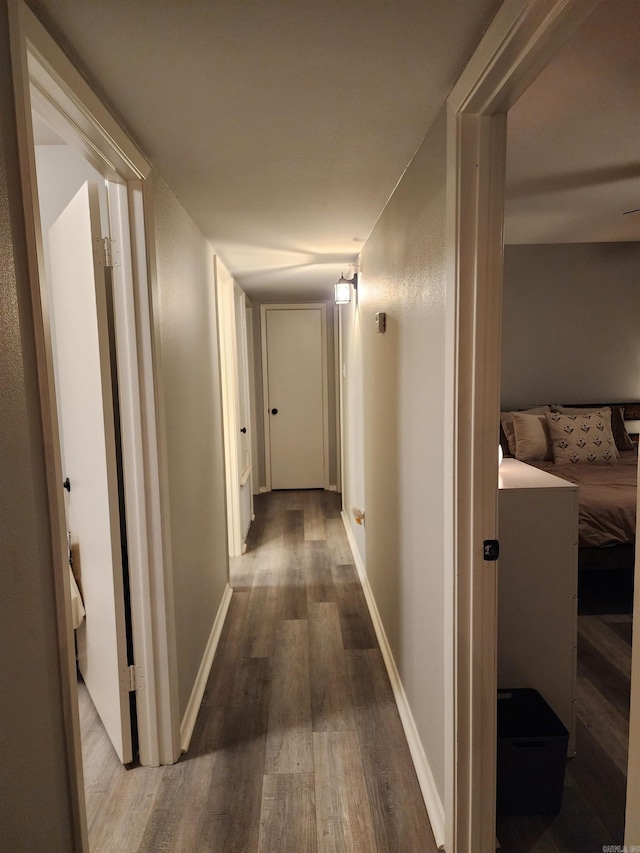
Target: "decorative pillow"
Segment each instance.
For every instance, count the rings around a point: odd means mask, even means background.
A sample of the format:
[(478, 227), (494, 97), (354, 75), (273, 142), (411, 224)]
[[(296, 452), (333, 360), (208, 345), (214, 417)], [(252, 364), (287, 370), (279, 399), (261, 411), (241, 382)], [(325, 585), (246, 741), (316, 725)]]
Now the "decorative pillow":
[[(514, 412), (501, 412), (500, 420), (502, 428), (507, 439), (509, 451), (512, 456), (515, 456), (516, 448), (516, 444), (515, 433), (513, 425), (513, 416)], [(521, 413), (530, 414), (544, 414), (551, 411), (550, 406), (542, 406), (525, 410)]]
[(516, 443), (515, 458), (523, 462), (548, 461), (553, 461), (553, 451), (545, 414), (541, 415), (513, 412), (513, 421)]
[(591, 463), (611, 463), (620, 458), (606, 419), (602, 414), (569, 415), (553, 412), (545, 415), (552, 445), (555, 464), (563, 464), (584, 462)]
[(610, 413), (611, 430), (617, 450), (634, 450), (635, 446), (627, 431), (624, 420), (624, 408), (616, 405), (604, 407), (574, 407), (552, 406), (550, 410), (564, 414), (592, 414), (602, 411), (604, 412), (608, 410)]
[(625, 408), (618, 406), (611, 406), (612, 418), (612, 432), (616, 446), (618, 450), (635, 450), (636, 446), (628, 432), (625, 423), (624, 416)]
[(568, 415), (584, 416), (591, 415), (603, 418), (613, 436), (611, 421), (611, 410), (609, 406), (595, 407), (564, 407), (553, 405), (550, 411)]

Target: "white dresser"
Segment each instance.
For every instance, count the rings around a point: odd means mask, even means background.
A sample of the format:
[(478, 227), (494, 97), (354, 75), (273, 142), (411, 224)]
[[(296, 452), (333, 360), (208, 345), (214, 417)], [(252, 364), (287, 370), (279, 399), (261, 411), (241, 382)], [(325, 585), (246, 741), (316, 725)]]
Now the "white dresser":
[(504, 459), (499, 471), (498, 529), (500, 546), (498, 569), (498, 688), (530, 687), (537, 690), (554, 710), (569, 731), (569, 755), (575, 755), (575, 703), (577, 622), (578, 489), (576, 485), (513, 459)]

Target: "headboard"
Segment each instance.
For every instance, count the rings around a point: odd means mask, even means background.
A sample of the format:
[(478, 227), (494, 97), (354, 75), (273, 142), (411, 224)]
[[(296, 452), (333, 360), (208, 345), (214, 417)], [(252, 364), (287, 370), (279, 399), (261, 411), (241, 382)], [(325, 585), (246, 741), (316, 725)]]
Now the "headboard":
[(608, 406), (612, 408), (619, 408), (623, 410), (623, 418), (627, 431), (634, 442), (638, 443), (640, 431), (640, 402), (617, 402), (615, 403), (598, 403), (586, 405), (587, 404), (565, 404), (573, 408), (595, 408), (603, 406)]
[[(617, 402), (613, 403), (609, 402), (573, 403), (561, 403), (565, 407), (591, 409), (607, 406), (613, 409), (622, 409), (625, 428), (634, 443), (638, 445), (640, 434), (640, 402)], [(500, 425), (500, 442), (505, 456), (511, 455), (506, 437), (502, 425)], [(529, 407), (518, 407), (521, 409), (525, 409)]]

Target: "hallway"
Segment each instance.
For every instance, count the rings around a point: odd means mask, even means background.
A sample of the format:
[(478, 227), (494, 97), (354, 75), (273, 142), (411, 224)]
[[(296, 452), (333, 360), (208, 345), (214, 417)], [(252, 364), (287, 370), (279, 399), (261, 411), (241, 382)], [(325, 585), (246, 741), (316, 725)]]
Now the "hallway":
[(250, 532), (246, 555), (232, 561), (231, 580), (234, 593), (188, 753), (173, 767), (123, 769), (100, 736), (100, 721), (91, 724), (91, 704), (82, 696), (81, 713), (89, 733), (83, 743), (91, 851), (108, 853), (230, 851), (259, 851), (267, 853), (375, 853), (428, 853), (436, 848), (401, 723), (340, 516), (340, 495), (321, 491), (274, 492), (256, 497), (256, 518)]

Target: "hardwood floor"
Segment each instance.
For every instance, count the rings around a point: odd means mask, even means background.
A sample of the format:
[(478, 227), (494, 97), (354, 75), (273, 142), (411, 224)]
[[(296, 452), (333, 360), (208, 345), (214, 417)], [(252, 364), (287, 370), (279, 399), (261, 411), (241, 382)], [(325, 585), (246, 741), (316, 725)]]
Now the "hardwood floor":
[(188, 754), (172, 767), (123, 769), (111, 748), (85, 690), (80, 692), (90, 845), (92, 853), (220, 852), (291, 853), (435, 853), (436, 848), (395, 702), (342, 525), (339, 495), (320, 491), (274, 492), (256, 498), (256, 518), (251, 530), (246, 555), (231, 562), (234, 592)]
[(576, 757), (567, 762), (562, 808), (557, 815), (499, 817), (497, 831), (502, 853), (601, 853), (603, 845), (623, 845), (627, 752), (628, 746), (632, 619), (632, 581), (630, 575), (597, 570), (586, 574), (581, 573), (579, 599)]

